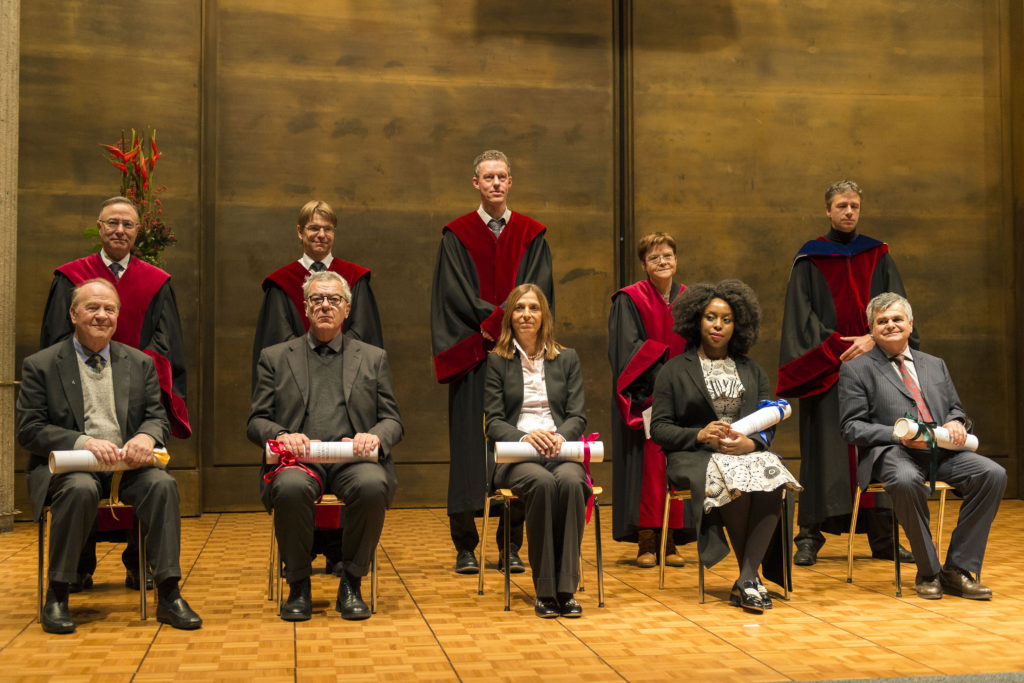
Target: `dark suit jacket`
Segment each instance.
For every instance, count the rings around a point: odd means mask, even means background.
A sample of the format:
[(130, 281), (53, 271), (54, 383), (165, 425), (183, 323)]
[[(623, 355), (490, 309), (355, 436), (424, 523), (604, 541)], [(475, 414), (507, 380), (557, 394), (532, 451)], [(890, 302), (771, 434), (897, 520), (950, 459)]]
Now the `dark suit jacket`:
[[(388, 472), (390, 494), (392, 498), (398, 483), (390, 450), (404, 435), (386, 352), (381, 349), (348, 337), (344, 340), (342, 376), (337, 379), (342, 383), (349, 421), (356, 433), (372, 433), (380, 439), (379, 460)], [(300, 433), (308, 403), (310, 388), (307, 360), (307, 342), (304, 336), (265, 348), (260, 355), (247, 430), (248, 439), (260, 447), (262, 465), (265, 442), (283, 432)], [(320, 438), (315, 434), (306, 434), (311, 439)]]
[[(17, 402), (17, 430), (19, 443), (33, 453), (28, 466), (30, 495), (36, 519), (44, 506), (49, 486), (48, 456), (51, 451), (73, 449), (78, 438), (85, 434), (84, 400), (78, 363), (71, 337), (23, 359), (22, 382)], [(149, 434), (160, 446), (167, 441), (170, 429), (162, 403), (159, 383), (153, 359), (136, 349), (111, 341), (110, 356), (116, 415), (125, 442), (139, 433)]]
[[(871, 351), (843, 364), (840, 370), (839, 381), (840, 423), (843, 437), (858, 447), (859, 456), (857, 478), (861, 487), (865, 488), (870, 482), (875, 461), (889, 450), (899, 450), (910, 452), (894, 439), (892, 430), (896, 421), (909, 413), (918, 415), (914, 399), (882, 349), (876, 346)], [(920, 388), (934, 420), (940, 425), (955, 419), (965, 421), (966, 417), (945, 363), (939, 358), (914, 349), (912, 354)]]
[[(509, 360), (491, 352), (487, 357), (484, 402), (486, 436), (492, 441), (518, 441), (527, 434), (516, 427), (522, 408), (524, 389), (522, 365), (519, 354)], [(562, 349), (554, 360), (544, 360), (545, 380), (549, 405), (557, 432), (567, 441), (576, 441), (581, 438), (586, 427), (583, 384), (579, 358), (574, 349)], [(488, 457), (489, 470), (493, 458)]]
[[(726, 557), (729, 551), (718, 514), (704, 515), (703, 509), (707, 469), (712, 450), (709, 444), (697, 443), (697, 435), (702, 428), (718, 418), (707, 389), (696, 347), (668, 361), (657, 376), (652, 403), (651, 437), (667, 454), (669, 473), (682, 473), (682, 478), (671, 483), (678, 488), (690, 488), (693, 504), (686, 509), (697, 516), (698, 548), (701, 560), (709, 567)], [(740, 379), (745, 389), (742, 400), (741, 417), (756, 411), (759, 400), (769, 398), (769, 380), (762, 368), (750, 358), (739, 356), (733, 358)], [(760, 450), (767, 450), (770, 444), (757, 434), (750, 436)]]

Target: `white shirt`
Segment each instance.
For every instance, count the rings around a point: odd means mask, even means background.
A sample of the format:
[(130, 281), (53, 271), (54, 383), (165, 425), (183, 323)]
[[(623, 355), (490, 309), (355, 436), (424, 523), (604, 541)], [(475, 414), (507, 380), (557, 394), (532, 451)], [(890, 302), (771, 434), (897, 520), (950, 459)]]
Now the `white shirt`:
[[(315, 261), (305, 253), (298, 261), (309, 271), (311, 271), (311, 266)], [(323, 263), (326, 269), (330, 269), (330, 266), (333, 260), (333, 256), (329, 254), (320, 262)]]
[(536, 430), (554, 431), (556, 427), (551, 412), (546, 389), (543, 355), (535, 360), (531, 360), (516, 340), (513, 339), (514, 346), (518, 350), (523, 370), (523, 403), (516, 427), (527, 434)]
[(905, 360), (905, 366), (916, 384), (920, 389), (920, 384), (909, 345), (901, 354), (896, 354), (890, 358), (890, 362), (901, 382), (903, 381), (903, 377), (900, 371), (899, 362), (896, 357), (900, 355), (904, 356)]
[[(477, 213), (485, 224), (494, 219), (491, 215), (487, 213), (482, 204), (478, 208)], [(498, 218), (503, 219), (506, 226), (511, 218), (511, 210), (506, 207), (506, 209), (503, 215)]]
[[(126, 271), (131, 259), (131, 255), (130, 253), (117, 262), (120, 265), (122, 269), (119, 277), (122, 277)], [(105, 250), (101, 249), (100, 254), (101, 258), (105, 265), (109, 268), (112, 263), (116, 263), (106, 254)]]

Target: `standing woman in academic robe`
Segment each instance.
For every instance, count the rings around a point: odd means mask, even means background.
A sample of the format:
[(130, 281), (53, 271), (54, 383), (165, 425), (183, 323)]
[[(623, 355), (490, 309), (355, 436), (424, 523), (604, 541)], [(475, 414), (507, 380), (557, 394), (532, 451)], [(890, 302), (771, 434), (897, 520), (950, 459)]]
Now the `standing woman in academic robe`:
[(552, 317), (542, 289), (530, 283), (514, 288), (505, 303), (500, 337), (487, 359), (484, 401), (487, 437), (494, 442), (523, 441), (532, 445), (542, 457), (539, 461), (496, 465), (492, 480), (496, 487), (509, 488), (525, 503), (529, 557), (536, 594), (535, 613), (542, 618), (581, 616), (582, 608), (573, 596), (579, 582), (580, 545), (585, 522), (585, 507), (591, 491), (587, 475), (581, 463), (557, 460), (563, 442), (580, 440), (586, 425), (582, 376), (577, 353), (554, 342)]
[[(612, 437), (613, 469), (613, 539), (622, 542), (637, 542), (637, 565), (647, 568), (656, 566), (666, 492), (665, 459), (662, 449), (645, 435), (643, 414), (650, 409), (655, 378), (665, 362), (683, 352), (686, 342), (673, 330), (672, 303), (686, 287), (673, 281), (677, 266), (675, 240), (667, 233), (658, 232), (645, 235), (639, 240), (637, 253), (646, 278), (616, 292), (613, 296), (609, 319), (609, 357), (613, 378)], [(673, 501), (670, 508), (669, 528), (675, 530), (684, 527), (683, 501)], [(676, 551), (674, 533), (666, 539), (666, 565), (683, 566), (683, 560)]]
[(697, 521), (698, 549), (701, 561), (709, 568), (725, 557), (729, 550), (721, 527), (726, 527), (739, 567), (739, 576), (730, 593), (730, 603), (759, 614), (772, 605), (758, 572), (778, 526), (783, 488), (799, 490), (799, 485), (778, 457), (768, 450), (773, 436), (771, 430), (747, 436), (732, 430), (730, 423), (757, 410), (759, 401), (769, 398), (769, 381), (763, 369), (746, 355), (757, 339), (760, 311), (755, 292), (740, 280), (727, 280), (714, 284), (701, 283), (688, 289), (674, 303), (675, 330), (687, 340), (687, 351), (667, 363), (655, 382), (651, 436), (667, 453), (668, 480), (678, 489), (690, 489), (701, 515)]

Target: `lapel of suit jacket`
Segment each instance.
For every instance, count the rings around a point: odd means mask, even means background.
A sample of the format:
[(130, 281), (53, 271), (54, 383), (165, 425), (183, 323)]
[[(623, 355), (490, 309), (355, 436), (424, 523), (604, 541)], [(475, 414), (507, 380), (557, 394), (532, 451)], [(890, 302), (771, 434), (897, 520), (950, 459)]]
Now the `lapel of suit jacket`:
[(65, 397), (73, 415), (79, 430), (84, 432), (84, 398), (81, 383), (81, 379), (77, 356), (72, 340), (68, 338), (57, 354), (58, 375)]
[(685, 369), (691, 380), (698, 389), (710, 408), (712, 413), (715, 412), (712, 400), (706, 384), (701, 365), (700, 359), (695, 352), (691, 353), (685, 353), (683, 357), (686, 360)]
[(733, 359), (737, 367), (737, 373), (744, 389), (741, 405), (741, 413), (739, 417), (744, 417), (755, 411), (759, 400), (758, 391), (759, 389), (756, 375), (748, 358), (744, 357), (738, 357)]
[(938, 414), (944, 407), (944, 401), (939, 392), (939, 372), (938, 365), (933, 358), (919, 351), (913, 351), (913, 362), (918, 378), (919, 387), (926, 404), (934, 420), (941, 424), (944, 416)]
[(552, 360), (544, 360), (545, 383), (548, 399), (548, 404), (557, 425), (561, 424), (566, 419), (562, 411), (564, 402), (560, 398), (565, 395), (566, 377), (557, 356)]
[[(355, 344), (346, 339), (343, 346), (343, 392), (346, 405), (350, 418), (354, 415), (350, 401), (351, 393), (356, 379), (359, 375), (360, 368), (363, 362), (363, 357), (362, 350), (358, 344)], [(357, 426), (353, 423), (353, 427)]]
[(128, 439), (127, 431), (128, 409), (130, 401), (130, 388), (132, 384), (132, 377), (133, 367), (125, 350), (111, 343), (110, 354), (112, 381), (117, 421), (126, 440)]
[(306, 351), (306, 337), (302, 336), (293, 340), (287, 348), (285, 356), (288, 367), (297, 386), (302, 399), (303, 407), (309, 406), (309, 381)]
[(913, 396), (903, 380), (896, 370), (894, 365), (887, 355), (880, 347), (877, 346), (869, 352), (871, 360), (875, 363), (877, 372), (899, 390), (905, 396), (913, 401)]

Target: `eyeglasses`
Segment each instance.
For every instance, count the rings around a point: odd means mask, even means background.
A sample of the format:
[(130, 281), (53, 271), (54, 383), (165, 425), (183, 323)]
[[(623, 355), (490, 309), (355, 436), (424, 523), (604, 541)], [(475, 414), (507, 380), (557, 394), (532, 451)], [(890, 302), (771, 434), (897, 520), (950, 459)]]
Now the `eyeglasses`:
[(312, 234), (315, 234), (322, 231), (326, 234), (333, 234), (335, 231), (335, 227), (328, 225), (321, 225), (309, 224), (304, 226), (304, 230)]
[(315, 294), (307, 296), (307, 300), (311, 306), (315, 307), (325, 303), (334, 308), (339, 308), (342, 304), (342, 302), (348, 302), (348, 299), (341, 295), (334, 294), (330, 295)]
[(129, 219), (122, 219), (110, 218), (112, 219), (102, 220), (99, 221), (112, 230), (116, 230), (119, 226), (123, 226), (127, 230), (133, 229), (139, 225), (138, 223)]
[(664, 254), (662, 255), (654, 255), (650, 256), (645, 259), (648, 264), (657, 264), (663, 261), (667, 263), (671, 263), (675, 261), (675, 254)]

